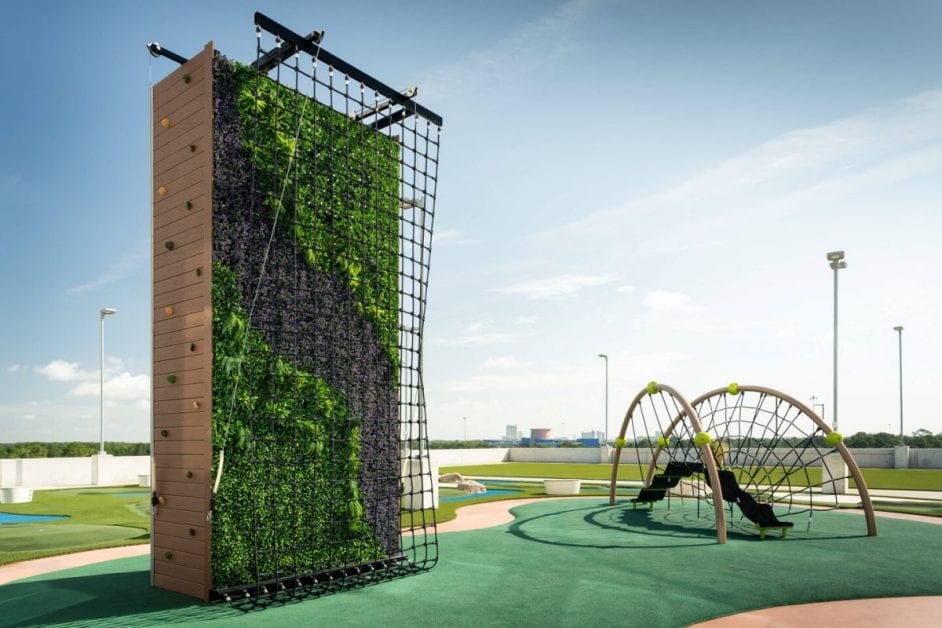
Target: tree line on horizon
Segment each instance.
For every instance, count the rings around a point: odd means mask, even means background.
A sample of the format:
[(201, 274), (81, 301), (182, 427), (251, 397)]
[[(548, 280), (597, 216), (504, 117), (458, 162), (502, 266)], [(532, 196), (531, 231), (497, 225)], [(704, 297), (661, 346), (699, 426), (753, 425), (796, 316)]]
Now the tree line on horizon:
[[(32, 441), (34, 442), (0, 443), (0, 459), (37, 458), (88, 457), (98, 453), (100, 442), (46, 442)], [(110, 442), (105, 442), (105, 452), (115, 456), (137, 456), (150, 454), (150, 443)]]

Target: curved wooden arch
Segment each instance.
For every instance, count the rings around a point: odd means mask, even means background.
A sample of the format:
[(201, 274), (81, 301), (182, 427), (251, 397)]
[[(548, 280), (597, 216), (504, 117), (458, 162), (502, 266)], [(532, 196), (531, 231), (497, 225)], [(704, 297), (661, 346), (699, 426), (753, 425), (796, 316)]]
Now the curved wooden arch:
[[(847, 466), (855, 482), (864, 512), (869, 536), (877, 536), (875, 516), (868, 489), (861, 472), (854, 458), (842, 441), (835, 446)], [(738, 385), (738, 392), (754, 392), (767, 395), (784, 401), (799, 409), (805, 415), (823, 432), (825, 436), (833, 431), (814, 411), (802, 402), (787, 394), (777, 390), (762, 386)], [(729, 387), (720, 387), (703, 394), (691, 401), (691, 406), (698, 407), (708, 398), (725, 394), (729, 394)], [(669, 429), (672, 429), (678, 418), (676, 418)]]
[[(719, 479), (717, 467), (711, 446), (707, 443), (700, 446), (701, 456), (707, 471), (713, 491), (717, 537), (717, 543), (724, 545), (727, 541), (727, 533), (721, 486)], [(654, 384), (655, 392), (664, 392), (672, 396), (674, 400), (680, 404), (682, 411), (671, 423), (672, 427), (686, 415), (695, 432), (703, 432), (699, 418), (692, 405), (672, 387), (662, 384)], [(623, 442), (631, 419), (635, 410), (645, 396), (653, 393), (646, 387), (636, 395), (625, 414), (617, 442)], [(613, 459), (609, 498), (610, 505), (614, 505), (618, 468), (622, 446), (616, 445)]]

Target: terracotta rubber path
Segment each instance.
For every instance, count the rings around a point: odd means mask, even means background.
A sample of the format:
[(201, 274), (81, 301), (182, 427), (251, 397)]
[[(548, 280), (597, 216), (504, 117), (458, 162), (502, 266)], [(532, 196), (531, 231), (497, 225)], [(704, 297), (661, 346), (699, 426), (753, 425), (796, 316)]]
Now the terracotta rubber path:
[[(727, 616), (696, 624), (696, 628), (779, 628), (858, 627), (905, 628), (936, 625), (942, 615), (942, 596), (849, 600), (775, 607)], [(149, 554), (150, 544), (143, 544), (77, 553), (0, 566), (0, 585), (16, 580), (59, 570), (115, 559)], [(512, 508), (548, 498), (516, 499), (464, 506), (456, 511), (456, 519), (436, 525), (439, 533), (466, 531), (502, 525), (513, 521)], [(942, 519), (938, 518), (894, 513), (879, 513), (878, 516), (907, 519), (942, 525)], [(551, 499), (573, 499), (567, 497)]]

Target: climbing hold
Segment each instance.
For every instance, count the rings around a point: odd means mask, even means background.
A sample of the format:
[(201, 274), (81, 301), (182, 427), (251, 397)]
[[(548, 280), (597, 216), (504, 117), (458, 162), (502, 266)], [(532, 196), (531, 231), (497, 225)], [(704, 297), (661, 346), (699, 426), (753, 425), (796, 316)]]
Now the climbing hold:
[(192, 405), (194, 409), (200, 409), (201, 405), (200, 402), (196, 401), (194, 401), (193, 400)]
[(176, 382), (176, 378), (175, 374), (169, 374), (166, 379), (167, 379), (168, 382), (172, 384)]
[(189, 147), (189, 149), (191, 153), (196, 151), (197, 149), (196, 145), (194, 144), (190, 144)]
[(164, 558), (168, 560), (171, 560), (173, 556), (172, 552), (170, 551), (165, 551), (164, 554)]
[(170, 118), (166, 117), (160, 121), (160, 124), (165, 128), (169, 128), (172, 124)]
[(658, 389), (657, 388), (657, 383), (654, 381), (650, 381), (647, 385), (646, 389), (649, 395), (652, 395), (656, 393)]
[(734, 396), (739, 394), (740, 390), (739, 389), (739, 384), (735, 382), (731, 383), (730, 383), (727, 389), (728, 393)]
[(196, 350), (196, 345), (195, 343), (191, 343), (189, 347), (189, 350), (192, 352)]
[(623, 438), (619, 437), (615, 439), (615, 446), (618, 448), (622, 448), (626, 445), (626, 440)]
[(165, 505), (166, 503), (166, 498), (163, 496), (159, 496), (157, 502), (158, 500), (159, 505)]
[(161, 196), (165, 196), (167, 193), (167, 188), (164, 186), (160, 186), (158, 189), (158, 194)]
[(706, 432), (698, 432), (694, 438), (694, 444), (698, 447), (708, 444), (712, 441), (711, 436)]
[(196, 534), (196, 530), (193, 528), (189, 528), (188, 530), (188, 534), (191, 536), (195, 536)]
[(192, 479), (194, 474), (193, 473), (192, 471), (188, 470), (187, 470), (185, 475), (187, 479)]
[(191, 81), (191, 76), (188, 74), (184, 74), (182, 78), (182, 79), (185, 84), (189, 84)]
[(174, 246), (174, 245), (173, 241), (167, 241), (164, 246), (168, 251), (173, 250)]
[(843, 437), (841, 433), (836, 431), (832, 431), (826, 435), (825, 441), (828, 446), (833, 447), (839, 443), (843, 441)]
[(657, 443), (658, 447), (662, 448), (662, 449), (667, 447), (669, 443), (668, 439), (666, 438), (662, 435), (657, 438)]
[(189, 210), (192, 209), (193, 204), (189, 200), (184, 203), (185, 209)]
[(202, 274), (202, 269), (200, 268), (196, 268), (195, 271), (196, 276), (201, 276)]
[(168, 430), (164, 429), (160, 431), (161, 436), (166, 438), (169, 434)]
[(168, 306), (164, 308), (164, 310), (165, 314), (169, 316), (174, 314), (174, 310), (172, 306)]

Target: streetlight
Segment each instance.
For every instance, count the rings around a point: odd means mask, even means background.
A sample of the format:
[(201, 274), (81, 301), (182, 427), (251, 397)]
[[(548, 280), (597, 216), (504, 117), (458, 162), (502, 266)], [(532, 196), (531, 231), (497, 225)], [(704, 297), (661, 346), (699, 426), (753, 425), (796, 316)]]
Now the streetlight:
[(103, 373), (104, 353), (104, 323), (106, 316), (115, 314), (117, 310), (110, 308), (102, 308), (100, 311), (100, 446), (99, 455), (105, 455), (103, 431), (103, 387), (104, 377)]
[(825, 421), (825, 403), (815, 403), (820, 398), (813, 394), (810, 398), (812, 411), (815, 411), (815, 408), (820, 407), (821, 409), (821, 413), (818, 417), (823, 421)]
[(467, 417), (463, 417), (464, 433), (464, 441), (467, 441)]
[(902, 365), (902, 336), (903, 326), (895, 326), (893, 329), (898, 333), (899, 345), (899, 377), (900, 399), (900, 446), (904, 445), (903, 410), (903, 388)]
[(607, 435), (608, 429), (608, 355), (601, 353), (597, 355), (605, 360), (605, 414), (604, 437), (604, 444), (608, 443)]
[(834, 251), (827, 253), (827, 259), (830, 267), (834, 272), (834, 307), (833, 312), (834, 316), (833, 325), (833, 428), (837, 432), (838, 426), (838, 312), (838, 270), (846, 268), (847, 264), (844, 260), (844, 251)]

